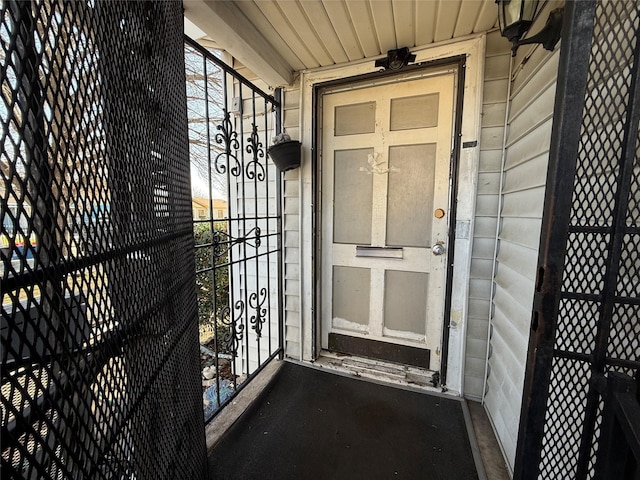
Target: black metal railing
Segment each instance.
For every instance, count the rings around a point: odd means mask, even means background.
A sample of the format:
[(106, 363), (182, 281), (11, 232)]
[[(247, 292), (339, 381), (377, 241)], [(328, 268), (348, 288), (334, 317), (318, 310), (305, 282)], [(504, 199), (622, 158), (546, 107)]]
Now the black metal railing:
[(0, 4), (0, 138), (0, 213), (2, 322), (0, 344), (1, 376), (0, 416), (2, 478), (100, 479), (205, 478), (206, 458), (200, 384), (193, 236), (190, 205), (188, 136), (184, 76), (183, 11), (181, 1), (146, 2), (6, 0)]
[(185, 52), (191, 163), (192, 167), (195, 250), (205, 419), (211, 419), (252, 378), (271, 360), (283, 352), (281, 300), (282, 282), (281, 208), (280, 173), (268, 159), (267, 148), (275, 134), (280, 131), (280, 103), (274, 96), (267, 94), (219, 59), (215, 52), (209, 51), (189, 38), (185, 38)]

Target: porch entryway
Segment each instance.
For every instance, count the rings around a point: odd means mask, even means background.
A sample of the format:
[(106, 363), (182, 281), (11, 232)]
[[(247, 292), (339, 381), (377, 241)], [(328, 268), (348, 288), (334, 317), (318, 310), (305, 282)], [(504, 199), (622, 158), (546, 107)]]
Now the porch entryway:
[(285, 362), (264, 392), (221, 440), (209, 456), (209, 476), (216, 479), (356, 479), (424, 478), (435, 479), (470, 479), (485, 478), (473, 435), (466, 403), (458, 398), (392, 387), (296, 364)]

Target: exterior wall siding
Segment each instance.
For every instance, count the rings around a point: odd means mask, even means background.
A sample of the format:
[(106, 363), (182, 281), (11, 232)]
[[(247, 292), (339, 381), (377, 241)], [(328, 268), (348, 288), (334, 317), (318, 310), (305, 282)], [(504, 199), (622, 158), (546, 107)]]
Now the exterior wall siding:
[(473, 244), (469, 285), (469, 305), (468, 310), (464, 378), (464, 396), (472, 400), (481, 401), (484, 384), (490, 304), (491, 287), (499, 195), (501, 159), (509, 73), (510, 51), (508, 42), (496, 31), (487, 35), (486, 46), (481, 140)]
[[(301, 355), (300, 333), (301, 311), (300, 278), (300, 169), (294, 169), (284, 173), (283, 188), (283, 217), (284, 269), (284, 294), (285, 356), (300, 359)], [(299, 85), (297, 84), (283, 91), (283, 126), (287, 133), (294, 139), (300, 139), (300, 109), (299, 104), (300, 96)]]
[[(537, 262), (539, 241), (552, 122), (559, 51), (549, 52), (538, 45), (521, 47), (513, 61), (506, 152), (501, 191), (502, 201), (492, 304), (490, 308), (491, 316), (490, 341), (485, 397), (485, 406), (505, 455), (509, 469), (513, 471), (518, 430)], [(558, 2), (551, 2), (539, 17), (538, 24), (545, 22), (549, 10), (558, 6)], [(533, 34), (538, 27), (534, 26)]]

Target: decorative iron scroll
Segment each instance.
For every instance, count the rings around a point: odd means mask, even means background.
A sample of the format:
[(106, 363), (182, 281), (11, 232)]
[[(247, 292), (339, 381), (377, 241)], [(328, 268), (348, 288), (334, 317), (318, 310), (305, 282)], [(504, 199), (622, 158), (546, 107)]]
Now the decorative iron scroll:
[[(216, 128), (220, 132), (215, 135), (215, 142), (223, 146), (224, 151), (217, 155), (214, 163), (216, 171), (221, 174), (225, 174), (228, 168), (230, 174), (236, 177), (242, 175), (242, 165), (235, 153), (240, 147), (237, 133), (234, 129), (234, 124), (231, 120), (231, 116), (230, 112), (225, 110), (223, 119), (221, 124), (217, 125)], [(233, 161), (233, 166), (228, 167)]]
[(261, 229), (258, 227), (254, 227), (248, 231), (247, 234), (239, 237), (235, 237), (223, 231), (218, 230), (214, 232), (213, 236), (214, 254), (216, 258), (220, 258), (226, 256), (233, 247), (244, 243), (250, 247), (257, 248), (261, 246)]
[(221, 350), (229, 352), (233, 357), (237, 356), (240, 343), (242, 341), (245, 324), (244, 320), (245, 308), (245, 303), (239, 300), (235, 302), (233, 310), (228, 306), (221, 308), (218, 314), (218, 319), (220, 324), (228, 327), (227, 331), (223, 334), (221, 341)]
[(249, 306), (254, 309), (256, 313), (251, 316), (250, 322), (252, 325), (252, 329), (256, 330), (257, 339), (261, 337), (262, 327), (266, 318), (267, 310), (264, 306), (266, 302), (268, 293), (266, 288), (262, 288), (259, 293), (252, 293), (249, 298)]
[(257, 125), (253, 124), (252, 127), (252, 134), (247, 140), (248, 143), (246, 148), (247, 153), (253, 154), (253, 158), (246, 166), (247, 178), (251, 180), (264, 181), (266, 177), (265, 168), (260, 161), (260, 159), (264, 159), (265, 155), (263, 144), (260, 140), (260, 138)]

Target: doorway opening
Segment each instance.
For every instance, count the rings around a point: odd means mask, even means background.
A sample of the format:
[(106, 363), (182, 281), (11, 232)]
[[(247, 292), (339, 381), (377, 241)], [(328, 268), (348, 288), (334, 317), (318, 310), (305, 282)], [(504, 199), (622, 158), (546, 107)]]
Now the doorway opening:
[(321, 331), (316, 344), (323, 350), (401, 364), (441, 372), (445, 372), (451, 285), (455, 234), (457, 176), (464, 64), (459, 57), (416, 66), (395, 74), (381, 73), (321, 84), (315, 88), (316, 114), (315, 216), (317, 328)]

